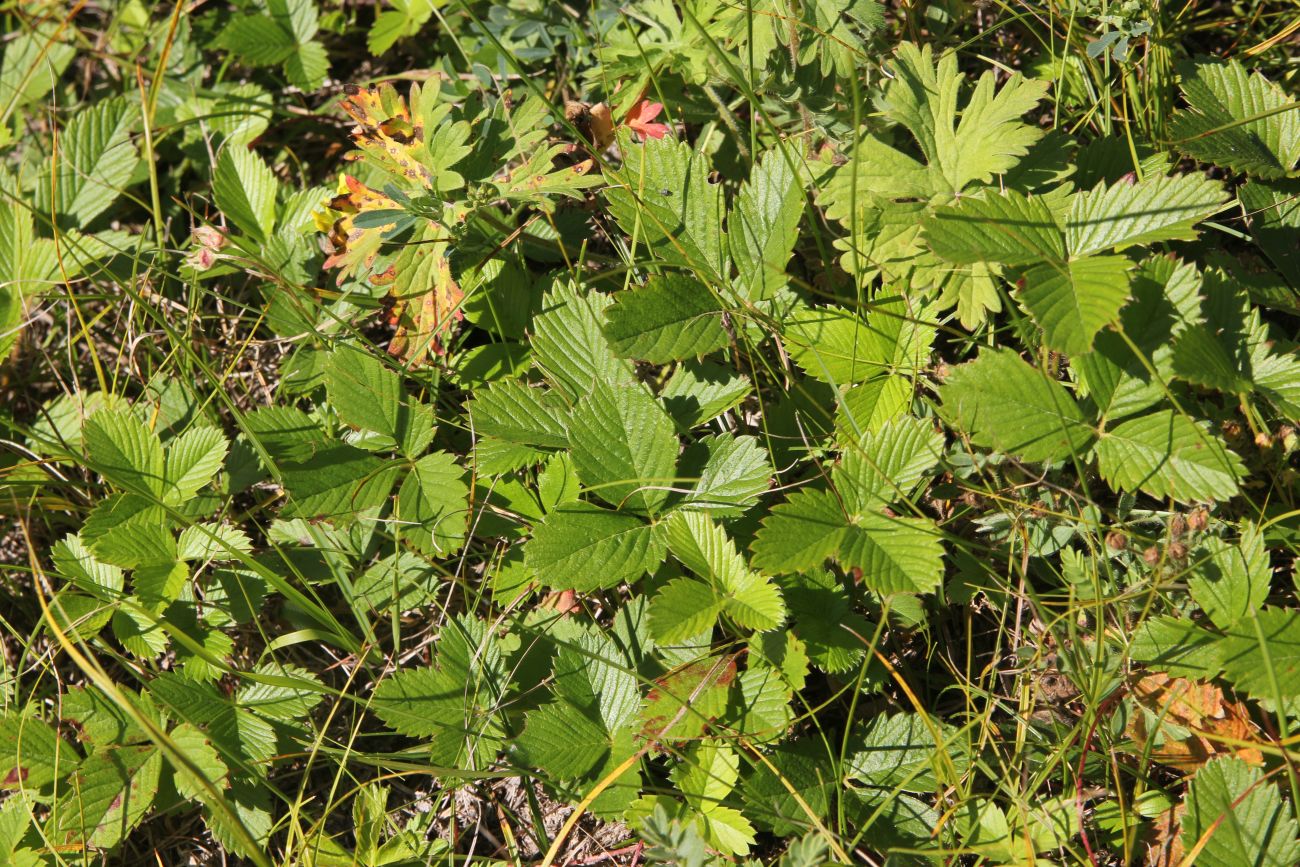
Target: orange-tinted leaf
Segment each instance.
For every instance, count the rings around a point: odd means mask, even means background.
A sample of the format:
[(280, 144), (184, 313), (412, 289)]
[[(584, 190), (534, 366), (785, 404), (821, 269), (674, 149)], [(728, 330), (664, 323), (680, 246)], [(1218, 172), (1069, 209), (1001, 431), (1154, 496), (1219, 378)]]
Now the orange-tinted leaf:
[(330, 200), (326, 207), (332, 220), (327, 234), (333, 251), (323, 264), (325, 268), (340, 268), (336, 283), (341, 284), (348, 276), (372, 265), (382, 243), (384, 234), (396, 223), (367, 228), (357, 228), (353, 222), (358, 214), (369, 211), (400, 210), (400, 205), (386, 195), (368, 187), (349, 175), (342, 175), (339, 195)]
[(1207, 683), (1155, 673), (1134, 679), (1130, 684), (1130, 694), (1138, 706), (1128, 727), (1128, 733), (1140, 749), (1146, 749), (1151, 740), (1150, 755), (1154, 761), (1191, 773), (1211, 759), (1223, 755), (1234, 755), (1253, 764), (1262, 764), (1262, 754), (1257, 748), (1226, 743), (1219, 739), (1246, 741), (1256, 738), (1256, 730), (1245, 707), (1239, 702), (1228, 700), (1220, 688)]
[(393, 282), (393, 314), (398, 327), (388, 347), (389, 353), (416, 365), (425, 361), (430, 353), (443, 355), (456, 322), (464, 318), (460, 307), (464, 294), (451, 273), (449, 261), (444, 254), (445, 244), (410, 246), (389, 271), (374, 281), (378, 284)]
[(358, 123), (351, 136), (355, 144), (374, 164), (398, 178), (423, 185), (427, 190), (434, 187), (432, 172), (424, 162), (424, 130), (412, 117), (405, 101), (391, 85), (383, 84), (375, 89), (365, 89), (350, 85), (346, 90), (347, 96), (339, 105)]
[(1182, 863), (1184, 856), (1184, 851), (1181, 841), (1181, 820), (1186, 811), (1186, 804), (1178, 804), (1156, 817), (1152, 822), (1152, 827), (1149, 835), (1144, 863), (1148, 867), (1176, 867)]

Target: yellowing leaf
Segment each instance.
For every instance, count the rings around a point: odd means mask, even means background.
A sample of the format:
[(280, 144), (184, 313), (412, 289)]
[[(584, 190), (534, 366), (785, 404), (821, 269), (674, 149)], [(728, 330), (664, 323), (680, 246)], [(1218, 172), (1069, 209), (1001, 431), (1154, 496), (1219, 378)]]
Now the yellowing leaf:
[(386, 234), (396, 225), (395, 221), (376, 226), (356, 227), (356, 217), (362, 213), (401, 209), (398, 203), (382, 193), (371, 189), (350, 175), (341, 175), (338, 194), (326, 206), (326, 211), (318, 216), (318, 223), (329, 221), (328, 236), (333, 251), (323, 264), (324, 268), (340, 268), (336, 282), (341, 285), (347, 277), (372, 266)]
[(375, 89), (364, 89), (350, 84), (345, 90), (347, 96), (339, 105), (358, 123), (351, 136), (361, 153), (351, 156), (357, 160), (368, 156), (373, 164), (404, 180), (418, 183), (429, 189), (434, 188), (433, 175), (422, 159), (424, 149), (424, 130), (418, 122), (414, 122), (405, 100), (387, 83)]
[(443, 355), (456, 322), (463, 318), (461, 307), (464, 294), (451, 272), (445, 243), (409, 245), (389, 270), (372, 281), (379, 285), (391, 283), (392, 313), (397, 329), (388, 347), (389, 353), (416, 365), (425, 361), (430, 354)]

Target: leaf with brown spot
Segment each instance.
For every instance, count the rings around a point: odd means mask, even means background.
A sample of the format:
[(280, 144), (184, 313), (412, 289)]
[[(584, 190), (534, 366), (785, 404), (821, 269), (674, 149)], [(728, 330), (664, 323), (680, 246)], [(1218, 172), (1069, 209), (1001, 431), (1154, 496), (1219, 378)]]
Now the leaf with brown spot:
[(323, 264), (323, 268), (339, 268), (336, 282), (340, 286), (347, 277), (370, 269), (387, 234), (396, 227), (397, 213), (392, 222), (357, 227), (356, 218), (362, 214), (381, 214), (385, 211), (401, 211), (401, 206), (387, 195), (370, 188), (350, 175), (341, 175), (339, 194), (328, 202), (324, 218), (328, 223), (328, 237), (332, 248), (331, 254)]
[(706, 658), (681, 667), (657, 679), (645, 698), (642, 709), (640, 737), (653, 742), (661, 749), (663, 744), (683, 742), (701, 737), (708, 723), (726, 709), (729, 689), (736, 676), (736, 655), (723, 658)]
[(1153, 761), (1190, 773), (1217, 756), (1234, 755), (1252, 764), (1262, 764), (1263, 754), (1255, 747), (1241, 747), (1221, 740), (1249, 741), (1257, 738), (1256, 728), (1243, 704), (1227, 699), (1219, 687), (1203, 682), (1154, 673), (1130, 681), (1130, 694), (1137, 706), (1126, 731), (1141, 751), (1150, 747), (1149, 754)]
[(365, 89), (352, 86), (347, 87), (347, 97), (339, 104), (357, 124), (350, 137), (361, 152), (352, 158), (368, 158), (369, 162), (399, 179), (434, 189), (433, 174), (425, 163), (424, 130), (418, 119), (413, 119), (405, 99), (389, 84), (381, 84), (377, 89)]
[[(448, 342), (455, 329), (455, 323), (463, 318), (461, 307), (464, 294), (451, 272), (446, 243), (408, 245), (392, 267), (381, 278), (373, 280), (377, 284), (392, 284), (392, 314), (398, 328), (388, 347), (389, 354), (406, 359), (411, 365), (423, 363), (431, 355), (445, 355)], [(440, 232), (439, 226), (433, 225), (430, 232)]]

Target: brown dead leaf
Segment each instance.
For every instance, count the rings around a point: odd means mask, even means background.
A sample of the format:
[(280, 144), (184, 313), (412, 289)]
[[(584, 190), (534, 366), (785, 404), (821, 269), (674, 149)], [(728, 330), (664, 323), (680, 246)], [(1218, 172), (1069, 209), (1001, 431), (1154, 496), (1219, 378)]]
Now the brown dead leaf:
[(1147, 842), (1147, 848), (1143, 863), (1148, 867), (1177, 867), (1182, 863), (1184, 852), (1181, 840), (1181, 820), (1186, 810), (1185, 804), (1178, 804), (1153, 819)]
[(1194, 772), (1212, 758), (1224, 755), (1234, 755), (1252, 764), (1262, 764), (1262, 754), (1257, 748), (1235, 746), (1220, 739), (1247, 741), (1255, 739), (1257, 732), (1246, 708), (1239, 702), (1228, 700), (1219, 687), (1203, 682), (1155, 673), (1130, 680), (1130, 694), (1140, 709), (1133, 714), (1127, 732), (1139, 749), (1146, 749), (1149, 741), (1156, 740), (1149, 753), (1152, 760), (1187, 773)]

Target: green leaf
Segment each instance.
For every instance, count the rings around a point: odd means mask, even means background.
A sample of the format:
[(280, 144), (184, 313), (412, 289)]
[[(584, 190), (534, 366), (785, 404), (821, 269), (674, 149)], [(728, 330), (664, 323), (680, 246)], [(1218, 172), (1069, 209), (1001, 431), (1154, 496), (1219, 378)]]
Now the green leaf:
[(1128, 420), (1103, 433), (1096, 445), (1099, 473), (1113, 488), (1131, 492), (1142, 491), (1156, 497), (1171, 497), (1181, 502), (1230, 499), (1238, 493), (1238, 481), (1245, 477), (1245, 469), (1239, 457), (1227, 448), (1202, 425), (1172, 410), (1162, 410)]
[(182, 560), (197, 561), (228, 560), (239, 559), (238, 553), (249, 554), (252, 549), (252, 542), (243, 530), (228, 524), (214, 523), (203, 523), (184, 528), (177, 541), (177, 557)]
[(1061, 227), (1048, 200), (1040, 196), (1027, 196), (1012, 189), (998, 194), (990, 191), (983, 197), (965, 197), (957, 205), (938, 207), (924, 226), (925, 236), (934, 252), (947, 261), (962, 264), (996, 262), (1008, 265), (1029, 265), (1045, 261), (1061, 262), (1065, 259), (1065, 242)]
[(1181, 820), (1181, 838), (1183, 849), (1189, 853), (1203, 842), (1199, 860), (1224, 867), (1286, 867), (1300, 862), (1300, 845), (1297, 841), (1297, 824), (1291, 808), (1284, 801), (1274, 783), (1265, 779), (1263, 771), (1236, 757), (1224, 757), (1205, 763), (1190, 781), (1184, 803), (1186, 811)]
[(1300, 612), (1276, 608), (1264, 608), (1253, 616), (1244, 618), (1228, 629), (1218, 648), (1225, 676), (1235, 687), (1259, 699), (1277, 701), (1300, 696)]
[(701, 356), (727, 345), (730, 339), (722, 324), (722, 310), (717, 299), (706, 285), (686, 275), (669, 274), (650, 278), (645, 286), (615, 294), (613, 303), (605, 309), (606, 323), (604, 331), (615, 353), (622, 357), (660, 363)]
[(256, 153), (243, 146), (229, 145), (221, 150), (213, 176), (213, 192), (217, 206), (235, 226), (255, 240), (264, 243), (270, 239), (276, 222), (276, 193), (278, 184), (273, 173)]
[(824, 564), (825, 560), (836, 552), (847, 530), (848, 523), (838, 500), (832, 492), (803, 488), (785, 502), (774, 507), (753, 541), (751, 566), (767, 574), (778, 574), (811, 570)]
[(633, 581), (657, 566), (664, 549), (652, 528), (634, 515), (606, 510), (587, 503), (575, 502), (557, 507), (535, 530), (532, 540), (525, 548), (525, 561), (543, 585), (557, 589), (573, 589), (584, 592)]
[(755, 164), (748, 181), (741, 186), (728, 219), (729, 250), (737, 268), (742, 295), (752, 301), (773, 297), (786, 283), (786, 266), (798, 237), (798, 229), (803, 213), (803, 187), (791, 163), (796, 157), (777, 148), (766, 152)]
[(80, 843), (93, 847), (112, 848), (140, 823), (151, 806), (157, 791), (162, 762), (161, 754), (153, 745), (95, 751), (83, 762), (68, 784), (51, 815), (50, 834), (56, 844), (69, 845)]
[(73, 747), (62, 739), (48, 723), (25, 714), (11, 711), (0, 718), (0, 791), (11, 791), (20, 787), (36, 791), (43, 790), (60, 780), (77, 764), (79, 758)]
[(326, 390), (331, 404), (347, 424), (384, 435), (399, 445), (405, 455), (414, 458), (427, 446), (433, 436), (434, 418), (431, 408), (407, 398), (400, 377), (373, 354), (351, 346), (342, 346), (331, 354), (325, 373)]
[(293, 32), (280, 24), (272, 17), (262, 14), (240, 14), (232, 17), (230, 23), (222, 33), (219, 39), (221, 46), (231, 50), (247, 63), (258, 66), (274, 65), (283, 62), (292, 54), (298, 43)]
[(905, 299), (898, 297), (881, 297), (872, 302), (865, 321), (848, 310), (828, 306), (797, 312), (785, 327), (784, 342), (793, 359), (811, 376), (832, 385), (863, 382), (874, 377), (896, 372), (911, 373), (926, 363), (934, 330)]
[(52, 89), (77, 53), (74, 36), (67, 27), (60, 27), (61, 18), (49, 16), (29, 21), (12, 33), (13, 38), (5, 43), (3, 62), (0, 66), (0, 106), (21, 108), (43, 99)]
[(945, 419), (970, 435), (974, 444), (1017, 455), (1028, 461), (1047, 461), (1063, 459), (1082, 452), (1093, 439), (1094, 433), (1084, 420), (1083, 412), (1063, 386), (1006, 349), (982, 351), (976, 361), (955, 367), (939, 391), (943, 402), (941, 412)]
[(324, 688), (315, 674), (302, 668), (274, 663), (263, 663), (254, 670), (257, 680), (251, 679), (239, 689), (238, 702), (240, 707), (274, 721), (287, 721), (306, 718), (310, 713), (325, 697)]
[(650, 602), (650, 630), (656, 640), (664, 644), (680, 644), (713, 628), (722, 609), (722, 604), (708, 584), (689, 578), (677, 578), (664, 585)]
[(446, 557), (456, 553), (464, 543), (469, 510), (467, 504), (469, 489), (463, 479), (465, 471), (457, 464), (454, 456), (444, 452), (436, 452), (422, 458), (414, 464), (399, 490), (396, 517), (399, 537), (430, 556)]
[(127, 411), (105, 409), (94, 414), (87, 422), (84, 429), (85, 448), (94, 468), (113, 484), (127, 491), (151, 497), (162, 497), (165, 490), (165, 467), (164, 452), (156, 434)]
[[(964, 766), (969, 765), (969, 757), (963, 758), (951, 743), (945, 742), (942, 748), (937, 744), (931, 725), (943, 726), (933, 722), (929, 724), (916, 712), (878, 716), (867, 724), (859, 749), (849, 761), (849, 776), (870, 787), (919, 793), (933, 792), (941, 777), (938, 772), (944, 767), (946, 757), (949, 762), (957, 761)], [(941, 734), (946, 737), (952, 732), (941, 729)]]
[(640, 385), (618, 386), (598, 381), (575, 409), (569, 421), (569, 437), (575, 469), (586, 488), (613, 506), (655, 514), (666, 500), (674, 479), (678, 443), (672, 422), (657, 400)]
[(1269, 555), (1259, 528), (1255, 524), (1246, 523), (1240, 541), (1234, 544), (1217, 538), (1209, 540), (1202, 551), (1197, 552), (1195, 573), (1188, 579), (1188, 586), (1193, 598), (1217, 627), (1228, 628), (1260, 609), (1268, 596), (1272, 575)]
[(1249, 74), (1238, 61), (1198, 63), (1182, 80), (1181, 87), (1189, 108), (1175, 113), (1169, 122), (1168, 133), (1178, 149), (1196, 159), (1260, 178), (1273, 179), (1291, 174), (1300, 160), (1300, 115), (1283, 89), (1256, 72)]
[(1267, 182), (1254, 180), (1238, 188), (1238, 196), (1246, 212), (1251, 215), (1250, 226), (1252, 237), (1292, 287), (1300, 287), (1300, 249), (1292, 242), (1300, 229), (1300, 181), (1281, 181)]
[(1217, 636), (1194, 621), (1165, 616), (1147, 619), (1138, 630), (1129, 646), (1129, 655), (1135, 661), (1157, 671), (1162, 671), (1176, 677), (1187, 677), (1205, 680), (1218, 674), (1222, 667)]
[[(773, 471), (767, 454), (753, 437), (721, 434), (702, 438), (688, 447), (683, 457), (680, 475), (685, 479), (695, 478), (694, 486), (681, 503), (682, 508), (723, 516), (741, 514), (756, 502), (759, 496), (767, 491)], [(702, 455), (704, 462), (697, 475), (694, 469)]]
[(531, 346), (536, 363), (553, 383), (575, 402), (584, 397), (596, 381), (619, 382), (633, 382), (629, 362), (615, 357), (602, 330), (603, 310), (611, 302), (608, 296), (590, 292), (580, 294), (572, 284), (564, 284), (543, 296), (543, 310), (534, 319)]
[(399, 468), (352, 446), (337, 443), (321, 447), (308, 461), (283, 467), (283, 483), (290, 496), (290, 501), (281, 514), (285, 517), (321, 517), (347, 521), (356, 515), (382, 505), (389, 496)]
[(196, 770), (167, 758), (174, 770), (174, 779), (178, 793), (184, 798), (206, 802), (210, 798), (209, 787), (219, 792), (228, 787), (228, 768), (203, 732), (189, 723), (182, 723), (167, 734), (180, 752)]
[(1201, 174), (1150, 177), (1136, 182), (1119, 181), (1108, 187), (1101, 185), (1072, 197), (1070, 210), (1065, 222), (1067, 245), (1072, 257), (1080, 257), (1095, 253), (1170, 240), (1192, 240), (1198, 236), (1193, 225), (1222, 209), (1228, 199), (1221, 184)]
[(692, 150), (690, 145), (667, 136), (635, 144), (626, 130), (619, 130), (619, 146), (624, 158), (623, 167), (607, 176), (611, 185), (604, 190), (611, 212), (625, 233), (646, 243), (661, 260), (696, 271), (701, 279), (716, 286), (728, 284), (727, 239), (722, 229), (725, 213), (723, 186), (709, 181), (710, 168), (706, 156)]
[(656, 681), (645, 697), (641, 710), (641, 737), (657, 744), (665, 744), (699, 738), (708, 723), (726, 710), (728, 693), (736, 675), (735, 656), (724, 657), (707, 657), (679, 667)]
[(384, 723), (398, 733), (414, 737), (430, 737), (449, 730), (463, 739), (467, 734), (465, 708), (467, 694), (472, 693), (475, 685), (466, 682), (466, 673), (454, 669), (420, 668), (408, 668), (399, 671), (380, 683), (374, 690), (371, 708)]
[(636, 674), (632, 671), (615, 641), (607, 635), (597, 632), (581, 634), (562, 645), (556, 654), (554, 669), (556, 696), (581, 708), (593, 708), (606, 733), (613, 734), (628, 725), (640, 709), (640, 691)]
[(746, 378), (718, 364), (706, 361), (686, 361), (678, 366), (660, 393), (660, 399), (681, 430), (688, 430), (711, 420), (739, 404), (752, 389), (752, 383)]
[(926, 593), (936, 590), (943, 577), (943, 548), (939, 531), (931, 520), (924, 518), (905, 518), (869, 513), (857, 517), (846, 530), (838, 555), (839, 562), (846, 567), (855, 567), (861, 570), (863, 584), (882, 595), (899, 592)]
[(874, 508), (907, 498), (925, 474), (935, 466), (942, 454), (944, 439), (931, 425), (913, 417), (907, 416), (885, 424), (878, 432), (864, 434), (856, 445), (845, 449), (839, 465), (831, 471), (835, 486), (844, 498), (846, 507), (854, 514), (862, 514)]
[(1043, 331), (1044, 343), (1053, 350), (1069, 355), (1078, 355), (1090, 350), (1099, 330), (1117, 320), (1121, 309), (1129, 299), (1129, 272), (1134, 265), (1123, 256), (1092, 256), (1063, 263), (1055, 262), (1036, 265), (1025, 272), (1019, 297)]
[(309, 41), (297, 45), (294, 50), (285, 61), (285, 73), (290, 83), (301, 90), (309, 92), (318, 89), (324, 82), (329, 73), (330, 65), (329, 57), (324, 45), (316, 41)]
[[(78, 111), (59, 137), (57, 175), (54, 179), (53, 211), (60, 223), (77, 228), (84, 227), (111, 205), (130, 181), (141, 158), (131, 137), (139, 122), (138, 104), (117, 96)], [(50, 171), (47, 165), (43, 183), (38, 186), (38, 207), (46, 211), (50, 206)]]
[(164, 475), (167, 482), (163, 501), (169, 505), (181, 506), (193, 498), (197, 492), (208, 484), (223, 465), (228, 451), (228, 443), (220, 430), (212, 427), (197, 427), (189, 430), (169, 443), (166, 451)]
[(133, 587), (141, 602), (155, 614), (160, 612), (168, 605), (178, 599), (183, 589), (190, 579), (190, 568), (182, 561), (157, 563), (153, 562), (143, 563), (135, 569), (133, 576)]
[[(784, 621), (785, 610), (779, 589), (762, 577), (750, 571), (723, 528), (706, 515), (694, 512), (677, 512), (667, 522), (666, 539), (670, 550), (689, 570), (711, 582), (715, 592), (707, 601), (698, 592), (682, 586), (676, 588), (671, 599), (677, 617), (687, 616), (693, 601), (701, 605), (716, 604), (742, 627), (762, 631), (774, 629)], [(691, 631), (674, 630), (675, 639), (663, 639), (669, 643), (682, 640), (703, 630), (707, 623)], [(667, 620), (668, 614), (660, 614), (660, 620)], [(659, 607), (666, 612), (668, 603)], [(652, 607), (652, 621), (656, 612)], [(716, 617), (715, 611), (709, 621)]]
[(549, 448), (566, 448), (569, 442), (564, 409), (555, 398), (559, 395), (545, 389), (530, 386), (518, 380), (499, 380), (477, 390), (468, 405), (476, 433), (505, 439), (510, 442)]
[(608, 754), (608, 736), (602, 727), (577, 708), (565, 702), (552, 702), (528, 714), (525, 729), (517, 741), (527, 763), (561, 779), (569, 779), (586, 776), (601, 765)]
[(958, 119), (962, 77), (958, 71), (956, 52), (946, 52), (935, 64), (932, 47), (903, 43), (898, 47), (891, 80), (881, 103), (886, 116), (908, 128), (929, 162), (933, 192), (958, 193), (972, 182), (990, 183), (994, 175), (1008, 172), (1044, 133), (1036, 127), (1022, 122), (1019, 118), (1036, 107), (1048, 89), (1047, 81), (1027, 80), (1015, 72), (999, 90), (993, 70), (982, 73)]

